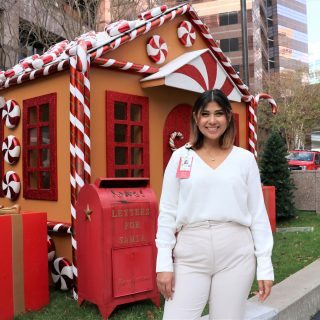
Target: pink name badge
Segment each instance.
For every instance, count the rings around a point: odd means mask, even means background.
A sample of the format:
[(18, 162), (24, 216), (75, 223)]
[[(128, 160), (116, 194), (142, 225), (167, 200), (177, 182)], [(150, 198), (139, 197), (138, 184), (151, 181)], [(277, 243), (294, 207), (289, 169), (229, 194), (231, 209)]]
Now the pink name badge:
[(185, 157), (180, 157), (179, 163), (176, 175), (176, 178), (185, 179), (190, 177), (191, 170), (193, 159), (193, 157), (189, 156), (183, 156)]

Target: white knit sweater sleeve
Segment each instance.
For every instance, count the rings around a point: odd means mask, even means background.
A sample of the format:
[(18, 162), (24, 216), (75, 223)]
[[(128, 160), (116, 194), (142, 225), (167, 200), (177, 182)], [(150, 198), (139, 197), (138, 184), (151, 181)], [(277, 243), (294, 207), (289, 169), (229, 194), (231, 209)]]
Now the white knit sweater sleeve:
[(176, 152), (174, 152), (166, 168), (164, 175), (162, 190), (159, 207), (158, 228), (156, 239), (156, 244), (158, 251), (157, 257), (156, 272), (173, 272), (173, 268), (172, 251), (176, 242), (175, 231), (176, 233), (176, 217), (178, 205), (179, 193), (179, 180), (176, 176), (179, 158), (177, 156)]
[(248, 208), (252, 218), (251, 231), (255, 248), (255, 255), (257, 259), (257, 280), (274, 280), (274, 275), (271, 257), (273, 245), (273, 237), (268, 216), (264, 202), (259, 171), (256, 161), (253, 155), (251, 156), (247, 183), (248, 185)]

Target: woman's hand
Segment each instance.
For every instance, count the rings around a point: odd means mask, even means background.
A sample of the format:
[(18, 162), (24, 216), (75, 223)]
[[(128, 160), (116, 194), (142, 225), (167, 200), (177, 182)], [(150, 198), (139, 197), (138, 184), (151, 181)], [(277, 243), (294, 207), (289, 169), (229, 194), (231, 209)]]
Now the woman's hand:
[(157, 275), (157, 285), (159, 290), (166, 300), (171, 299), (172, 299), (173, 294), (174, 290), (174, 276), (173, 272), (158, 272)]
[(266, 298), (270, 295), (272, 286), (273, 285), (273, 281), (269, 280), (258, 280), (259, 293), (258, 294), (259, 299), (261, 302), (265, 301)]

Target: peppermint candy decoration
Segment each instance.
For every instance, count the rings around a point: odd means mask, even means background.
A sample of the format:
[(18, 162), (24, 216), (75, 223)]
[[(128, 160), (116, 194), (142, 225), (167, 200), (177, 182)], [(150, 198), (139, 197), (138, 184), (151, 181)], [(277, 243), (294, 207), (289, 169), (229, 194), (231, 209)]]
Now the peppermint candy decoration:
[(171, 133), (169, 140), (169, 145), (171, 150), (174, 151), (178, 149), (176, 147), (174, 141), (176, 138), (181, 140), (185, 138), (184, 137), (182, 133), (180, 132), (175, 132)]
[(20, 108), (17, 102), (13, 100), (8, 100), (3, 108), (2, 114), (2, 118), (5, 122), (6, 127), (10, 129), (15, 128), (19, 122), (20, 118)]
[(194, 43), (196, 39), (196, 33), (194, 28), (190, 21), (182, 21), (179, 25), (177, 31), (178, 37), (180, 42), (186, 47), (191, 47)]
[(140, 14), (139, 14), (138, 18), (141, 20), (148, 20), (152, 18), (154, 18), (160, 15), (166, 11), (167, 9), (167, 5), (163, 5), (159, 7), (157, 7), (147, 11)]
[(167, 56), (168, 52), (168, 48), (167, 45), (163, 39), (158, 35), (154, 35), (148, 40), (147, 47), (147, 53), (150, 58), (156, 63), (158, 64), (162, 64), (165, 60)]
[(52, 267), (51, 273), (54, 284), (62, 291), (66, 291), (72, 288), (73, 284), (73, 277), (72, 266), (70, 262), (66, 259), (62, 257), (59, 257), (54, 260)]
[(21, 149), (19, 140), (14, 136), (12, 135), (8, 135), (4, 140), (2, 144), (2, 152), (4, 159), (7, 163), (11, 165), (17, 162), (20, 156), (20, 151)]
[(20, 191), (21, 185), (19, 176), (13, 171), (8, 171), (4, 176), (2, 182), (2, 188), (5, 195), (8, 199), (15, 200), (17, 199), (20, 193)]
[(52, 262), (55, 256), (55, 245), (53, 240), (48, 234), (47, 236), (48, 252), (48, 262)]

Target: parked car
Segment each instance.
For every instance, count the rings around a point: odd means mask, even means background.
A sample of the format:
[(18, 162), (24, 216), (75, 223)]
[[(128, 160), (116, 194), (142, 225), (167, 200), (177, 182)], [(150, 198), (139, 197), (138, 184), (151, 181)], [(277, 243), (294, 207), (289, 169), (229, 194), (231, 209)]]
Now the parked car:
[(291, 170), (320, 170), (320, 153), (319, 151), (299, 150), (292, 150), (287, 152), (289, 153), (287, 157), (290, 171)]

